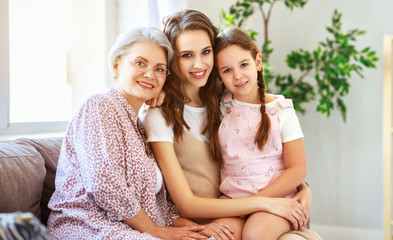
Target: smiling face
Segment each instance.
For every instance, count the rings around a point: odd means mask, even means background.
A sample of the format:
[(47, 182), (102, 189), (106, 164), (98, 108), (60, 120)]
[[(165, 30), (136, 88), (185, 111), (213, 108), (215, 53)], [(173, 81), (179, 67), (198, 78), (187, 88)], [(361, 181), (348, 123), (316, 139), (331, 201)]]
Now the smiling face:
[(261, 54), (258, 53), (255, 60), (251, 55), (250, 51), (244, 49), (237, 45), (230, 45), (219, 52), (216, 57), (216, 62), (220, 77), (228, 91), (232, 93), (234, 98), (241, 101), (251, 103), (260, 103), (258, 88), (257, 86), (258, 72), (262, 67)]
[(206, 85), (209, 76), (212, 70), (214, 62), (213, 49), (208, 35), (205, 31), (201, 30), (190, 30), (184, 32), (180, 34), (176, 40), (176, 49), (179, 55), (179, 66), (181, 73), (186, 77), (182, 83), (187, 92), (187, 88), (200, 88)]
[[(138, 111), (143, 102), (157, 96), (165, 83), (166, 77), (157, 77), (154, 73), (154, 69), (167, 69), (167, 60), (165, 51), (158, 44), (151, 42), (136, 42), (129, 47), (127, 53), (115, 60), (114, 68), (117, 73), (117, 78), (116, 83), (121, 92), (134, 109), (134, 111)], [(144, 72), (140, 71), (135, 64), (142, 64), (145, 63), (149, 65), (148, 71)], [(134, 63), (130, 61), (131, 59)]]

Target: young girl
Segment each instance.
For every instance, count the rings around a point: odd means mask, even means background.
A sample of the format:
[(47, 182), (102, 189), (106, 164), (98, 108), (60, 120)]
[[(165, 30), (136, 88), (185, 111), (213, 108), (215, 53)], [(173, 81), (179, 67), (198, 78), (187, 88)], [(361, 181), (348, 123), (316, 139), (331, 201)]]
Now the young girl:
[[(223, 198), (237, 198), (249, 196), (288, 197), (294, 197), (296, 193), (296, 187), (304, 181), (306, 176), (306, 160), (303, 142), (303, 135), (296, 115), (291, 100), (278, 95), (266, 94), (262, 71), (262, 59), (257, 47), (248, 35), (238, 28), (232, 27), (217, 37), (215, 50), (216, 58), (216, 65), (221, 79), (227, 91), (222, 98), (220, 105), (222, 121), (218, 131), (219, 148), (222, 156), (221, 178), (220, 191), (224, 194)], [(247, 217), (243, 230), (243, 239), (276, 239), (291, 229), (290, 222), (279, 216), (266, 212), (256, 212)]]

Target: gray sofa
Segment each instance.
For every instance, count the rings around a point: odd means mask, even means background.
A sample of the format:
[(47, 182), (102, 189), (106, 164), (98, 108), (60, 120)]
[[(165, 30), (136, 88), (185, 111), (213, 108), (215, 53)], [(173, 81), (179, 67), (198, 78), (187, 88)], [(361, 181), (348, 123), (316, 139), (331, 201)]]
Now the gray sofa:
[(49, 200), (55, 189), (55, 183), (54, 183), (59, 154), (61, 149), (62, 139), (57, 138), (49, 139), (35, 139), (21, 138), (10, 142), (0, 143), (0, 213), (6, 213), (19, 211), (24, 212), (32, 212), (45, 226), (50, 212), (47, 206)]

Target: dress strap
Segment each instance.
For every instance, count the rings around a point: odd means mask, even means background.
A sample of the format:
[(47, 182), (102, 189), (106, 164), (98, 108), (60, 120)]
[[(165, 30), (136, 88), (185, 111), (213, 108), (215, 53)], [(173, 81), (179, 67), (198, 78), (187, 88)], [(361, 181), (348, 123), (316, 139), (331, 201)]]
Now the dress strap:
[(283, 98), (285, 99), (281, 99), (277, 101), (278, 105), (283, 109), (288, 108), (293, 108), (293, 104), (292, 99), (287, 99)]
[(224, 104), (231, 102), (233, 99), (233, 97), (232, 93), (227, 90), (226, 90), (223, 97), (223, 100), (222, 100)]
[(277, 101), (274, 107), (270, 107), (266, 108), (266, 112), (271, 115), (273, 115), (277, 113), (279, 111), (286, 108), (293, 108), (293, 103), (291, 99), (287, 99), (283, 98), (278, 100)]

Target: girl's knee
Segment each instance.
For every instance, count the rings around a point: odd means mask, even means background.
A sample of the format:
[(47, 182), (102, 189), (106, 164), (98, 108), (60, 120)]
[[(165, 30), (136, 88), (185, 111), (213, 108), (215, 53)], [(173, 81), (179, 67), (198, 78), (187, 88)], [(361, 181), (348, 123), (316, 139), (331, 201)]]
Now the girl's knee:
[(258, 226), (246, 226), (243, 228), (242, 237), (243, 240), (253, 240), (264, 239), (262, 240), (269, 239), (274, 239), (272, 235), (269, 231), (269, 228), (265, 226), (267, 225), (261, 224)]
[(260, 239), (267, 240), (276, 240), (283, 234), (290, 231), (290, 227), (289, 223), (285, 220), (279, 217), (269, 214), (257, 214), (250, 217), (247, 221), (243, 229), (242, 236), (243, 240), (256, 240)]

